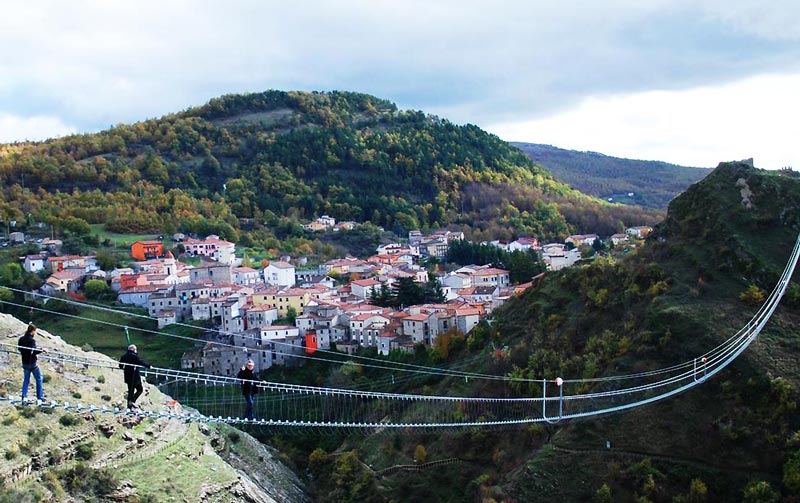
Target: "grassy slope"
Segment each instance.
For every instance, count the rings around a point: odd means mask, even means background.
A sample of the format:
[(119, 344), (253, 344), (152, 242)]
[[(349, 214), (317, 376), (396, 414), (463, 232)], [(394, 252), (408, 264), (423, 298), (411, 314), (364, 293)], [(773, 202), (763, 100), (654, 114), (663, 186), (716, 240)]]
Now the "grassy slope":
[[(209, 435), (202, 434), (196, 426), (167, 420), (148, 420), (126, 426), (123, 417), (106, 414), (72, 414), (59, 409), (51, 411), (29, 407), (14, 407), (0, 401), (0, 415), (3, 419), (0, 440), (4, 452), (0, 460), (0, 499), (11, 498), (63, 496), (63, 491), (70, 492), (62, 472), (76, 468), (75, 453), (77, 446), (86, 445), (92, 456), (84, 462), (91, 467), (81, 478), (98, 477), (98, 470), (109, 469), (122, 490), (127, 480), (135, 491), (135, 497), (144, 501), (199, 500), (204, 492), (209, 495), (206, 501), (254, 501), (244, 496), (248, 492), (259, 501), (268, 501), (267, 493), (276, 499), (303, 500), (298, 480), (289, 472), (272, 461), (273, 453), (260, 446), (249, 436), (223, 425), (210, 425)], [(45, 391), (48, 399), (101, 406), (115, 406), (122, 404), (124, 388), (121, 372), (114, 369), (104, 369), (63, 366), (43, 360), (40, 366), (46, 378)], [(0, 353), (0, 393), (18, 395), (21, 375), (16, 354)], [(26, 325), (7, 315), (0, 315), (0, 341), (14, 343)], [(151, 386), (146, 386), (147, 392), (140, 400), (140, 405), (149, 410), (162, 410), (170, 399)], [(46, 464), (33, 472), (33, 476), (13, 485), (8, 484), (9, 476), (30, 461), (34, 456)], [(39, 345), (53, 351), (70, 353), (81, 351), (40, 330)], [(100, 426), (112, 426), (115, 430), (109, 438), (100, 433)], [(257, 487), (243, 473), (251, 474), (251, 480), (259, 479), (266, 489)], [(74, 424), (64, 425), (63, 416), (72, 416)], [(88, 500), (91, 496), (72, 493), (79, 500)], [(138, 440), (132, 442), (123, 438), (124, 433)], [(268, 477), (265, 470), (271, 470), (274, 476)], [(66, 444), (80, 438), (73, 446)]]

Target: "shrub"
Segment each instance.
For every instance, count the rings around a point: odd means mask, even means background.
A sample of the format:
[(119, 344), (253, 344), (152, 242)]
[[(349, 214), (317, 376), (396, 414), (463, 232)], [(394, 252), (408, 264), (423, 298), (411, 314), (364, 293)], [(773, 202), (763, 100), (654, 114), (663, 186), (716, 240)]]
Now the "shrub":
[(43, 485), (55, 496), (56, 501), (62, 501), (65, 496), (65, 492), (56, 474), (51, 471), (47, 471), (42, 477)]
[(5, 452), (5, 459), (8, 460), (12, 460), (20, 453), (18, 445), (14, 444), (12, 444)]
[(101, 399), (104, 401), (111, 401), (111, 396), (107, 395), (103, 394), (105, 395), (101, 395)]
[(81, 444), (76, 447), (75, 456), (78, 460), (90, 460), (93, 456), (94, 452), (93, 451), (93, 443), (86, 443), (85, 444)]
[(323, 449), (318, 447), (313, 451), (309, 454), (308, 459), (309, 467), (314, 473), (318, 473), (324, 465), (328, 462), (329, 458), (328, 453)]
[(21, 413), (23, 417), (28, 418), (32, 418), (36, 416), (38, 412), (39, 409), (36, 407), (27, 407), (22, 409)]
[(67, 427), (75, 425), (79, 423), (80, 419), (76, 416), (70, 413), (66, 413), (59, 418), (59, 423), (63, 426)]
[(14, 503), (34, 501), (45, 501), (45, 497), (40, 488), (30, 487), (18, 490), (0, 487), (0, 503)]
[(611, 491), (609, 486), (604, 483), (595, 493), (592, 501), (595, 503), (611, 503), (613, 500)]
[(9, 426), (13, 424), (18, 420), (19, 416), (16, 410), (11, 410), (2, 420), (2, 424), (5, 426)]
[(779, 493), (773, 489), (767, 481), (759, 481), (757, 482), (752, 482), (745, 488), (742, 501), (745, 503), (777, 503), (779, 500)]
[(788, 305), (792, 307), (796, 307), (800, 306), (800, 285), (795, 283), (791, 283), (785, 293), (785, 301)]
[(98, 383), (102, 384), (105, 383), (106, 380), (104, 375), (98, 375), (96, 379)]
[(46, 374), (45, 373), (42, 377), (43, 383), (45, 383), (45, 384), (50, 382), (52, 378), (50, 375)]
[(86, 343), (82, 345), (81, 348), (84, 352), (90, 352), (94, 351), (92, 344)]
[(764, 301), (766, 297), (766, 293), (762, 289), (755, 285), (751, 284), (746, 290), (739, 295), (739, 299), (747, 304), (754, 305), (761, 305)]
[(240, 441), (241, 438), (239, 433), (235, 431), (232, 431), (227, 434), (227, 436), (231, 443), (236, 444)]
[(790, 459), (783, 465), (783, 484), (794, 494), (800, 493), (800, 451), (794, 453)]
[(703, 503), (707, 501), (708, 495), (708, 489), (705, 483), (700, 479), (691, 479), (689, 493), (686, 499), (687, 503)]
[(73, 392), (72, 395), (73, 398), (77, 399), (81, 399), (82, 397), (81, 393), (77, 392)]
[(74, 467), (59, 472), (59, 478), (63, 486), (69, 494), (79, 499), (88, 500), (94, 500), (98, 499), (103, 500), (106, 495), (110, 493), (118, 486), (118, 482), (110, 471), (103, 469), (95, 470), (80, 462)]
[(427, 458), (427, 453), (425, 447), (420, 444), (416, 446), (414, 453), (414, 461), (421, 464), (426, 462)]
[(27, 434), (31, 442), (35, 444), (39, 444), (48, 436), (49, 432), (48, 428), (43, 427), (39, 429), (30, 429)]
[(50, 465), (56, 465), (62, 463), (66, 459), (66, 455), (64, 451), (59, 447), (55, 447), (51, 449), (49, 454), (50, 460)]

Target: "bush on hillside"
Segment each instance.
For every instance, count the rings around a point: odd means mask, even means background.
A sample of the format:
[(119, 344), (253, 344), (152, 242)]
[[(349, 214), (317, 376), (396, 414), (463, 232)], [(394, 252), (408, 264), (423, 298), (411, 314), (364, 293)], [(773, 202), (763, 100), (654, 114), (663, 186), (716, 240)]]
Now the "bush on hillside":
[(114, 476), (109, 470), (103, 469), (95, 470), (84, 464), (79, 462), (76, 466), (59, 472), (59, 478), (65, 490), (74, 497), (85, 500), (104, 500), (105, 497), (116, 489), (118, 483)]
[(769, 483), (765, 481), (753, 481), (745, 488), (742, 501), (745, 503), (776, 503), (779, 501), (780, 497), (779, 493), (771, 487)]
[(761, 305), (766, 298), (766, 294), (764, 290), (755, 285), (751, 284), (746, 290), (739, 295), (739, 299), (747, 304), (752, 305)]

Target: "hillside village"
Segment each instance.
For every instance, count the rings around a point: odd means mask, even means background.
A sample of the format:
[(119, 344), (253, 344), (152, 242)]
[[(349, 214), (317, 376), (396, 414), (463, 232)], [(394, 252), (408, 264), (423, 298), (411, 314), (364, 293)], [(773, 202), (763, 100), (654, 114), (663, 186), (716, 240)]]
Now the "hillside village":
[[(289, 257), (274, 261), (262, 261), (260, 270), (243, 264), (243, 259), (236, 256), (236, 245), (212, 235), (199, 239), (177, 234), (172, 237), (183, 254), (199, 264), (190, 265), (175, 258), (161, 240), (136, 241), (131, 247), (132, 266), (108, 271), (101, 270), (94, 256), (60, 255), (57, 239), (40, 243), (41, 253), (21, 258), (25, 271), (47, 275), (39, 293), (48, 296), (70, 295), (79, 298), (86, 280), (101, 279), (117, 294), (118, 303), (146, 308), (160, 329), (171, 324), (193, 321), (209, 323), (212, 335), (201, 349), (183, 354), (181, 367), (224, 376), (234, 375), (248, 357), (254, 360), (257, 373), (276, 365), (300, 365), (302, 355), (321, 350), (334, 350), (350, 354), (362, 347), (374, 347), (383, 356), (394, 350), (413, 352), (416, 345), (433, 346), (438, 336), (452, 330), (465, 334), (511, 296), (524, 291), (531, 283), (511, 285), (508, 271), (487, 265), (468, 265), (434, 277), (441, 289), (440, 302), (389, 308), (371, 303), (379, 291), (390, 290), (403, 280), (426, 285), (432, 278), (420, 262), (429, 258), (445, 259), (451, 241), (464, 239), (464, 233), (445, 230), (426, 235), (411, 230), (407, 242), (382, 244), (367, 259), (345, 257), (325, 262), (314, 268), (298, 269)], [(568, 236), (564, 243), (540, 244), (536, 238), (523, 237), (513, 241), (483, 243), (509, 251), (530, 251), (538, 253), (549, 271), (577, 264), (586, 248), (599, 245), (598, 234)], [(645, 237), (652, 229), (648, 227), (633, 227), (607, 238), (605, 246), (620, 247)], [(352, 228), (355, 223), (337, 224), (333, 218), (324, 216), (309, 224), (309, 229), (320, 231)]]

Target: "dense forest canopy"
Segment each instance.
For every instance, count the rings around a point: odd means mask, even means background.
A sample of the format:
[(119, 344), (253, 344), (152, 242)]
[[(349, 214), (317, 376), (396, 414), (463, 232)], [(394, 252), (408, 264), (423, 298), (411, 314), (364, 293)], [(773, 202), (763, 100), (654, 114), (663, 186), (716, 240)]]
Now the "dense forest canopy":
[(253, 220), (267, 239), (276, 237), (275, 228), (327, 214), (341, 220), (369, 222), (402, 235), (413, 229), (459, 228), (475, 239), (505, 239), (532, 234), (544, 239), (560, 239), (574, 232), (616, 233), (626, 226), (656, 223), (660, 213), (639, 208), (607, 204), (568, 188), (510, 145), (472, 125), (460, 125), (417, 111), (399, 111), (394, 104), (368, 95), (346, 92), (316, 93), (269, 91), (261, 93), (224, 96), (201, 106), (153, 120), (118, 126), (96, 134), (77, 135), (38, 143), (0, 145), (0, 179), (3, 185), (0, 218), (48, 222), (63, 232), (79, 227), (81, 222), (106, 225), (107, 230), (121, 232), (200, 232), (209, 228), (231, 239), (239, 236), (241, 218)]

